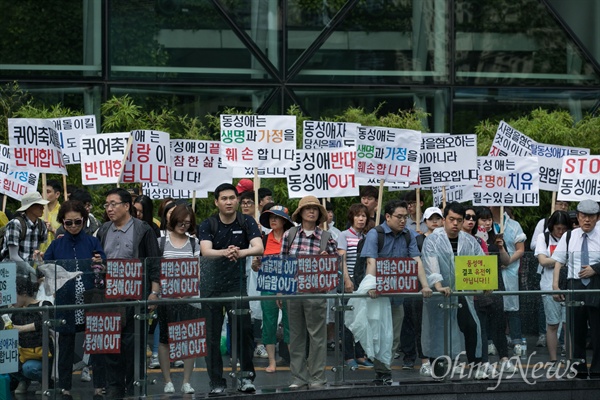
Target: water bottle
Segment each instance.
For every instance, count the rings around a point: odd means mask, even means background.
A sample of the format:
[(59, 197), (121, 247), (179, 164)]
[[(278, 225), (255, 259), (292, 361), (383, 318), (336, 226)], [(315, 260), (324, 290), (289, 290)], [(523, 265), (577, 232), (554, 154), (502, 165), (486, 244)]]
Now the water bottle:
[(521, 350), (521, 359), (526, 360), (527, 358), (527, 343), (526, 338), (523, 337), (522, 339)]

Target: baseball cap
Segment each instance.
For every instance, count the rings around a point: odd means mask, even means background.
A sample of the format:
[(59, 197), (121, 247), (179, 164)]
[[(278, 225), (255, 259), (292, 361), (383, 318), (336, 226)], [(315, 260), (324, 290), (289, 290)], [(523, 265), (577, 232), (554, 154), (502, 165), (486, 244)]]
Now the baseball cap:
[(253, 181), (249, 179), (244, 178), (239, 181), (236, 187), (236, 189), (238, 193), (238, 195), (240, 195), (245, 192), (254, 190), (253, 189)]
[(434, 215), (436, 214), (443, 218), (443, 214), (439, 207), (430, 207), (426, 209), (423, 215), (423, 219), (426, 220), (430, 218)]

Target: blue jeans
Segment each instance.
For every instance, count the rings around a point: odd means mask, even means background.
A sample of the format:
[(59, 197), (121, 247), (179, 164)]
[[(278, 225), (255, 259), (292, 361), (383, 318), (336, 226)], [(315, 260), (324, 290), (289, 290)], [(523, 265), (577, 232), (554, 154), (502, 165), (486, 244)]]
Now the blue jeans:
[(521, 319), (520, 318), (519, 311), (506, 311), (506, 313), (508, 320), (510, 335), (511, 340), (513, 344), (521, 344), (522, 340)]
[(41, 382), (42, 380), (42, 360), (27, 360), (22, 366), (22, 373), (23, 377), (29, 380)]

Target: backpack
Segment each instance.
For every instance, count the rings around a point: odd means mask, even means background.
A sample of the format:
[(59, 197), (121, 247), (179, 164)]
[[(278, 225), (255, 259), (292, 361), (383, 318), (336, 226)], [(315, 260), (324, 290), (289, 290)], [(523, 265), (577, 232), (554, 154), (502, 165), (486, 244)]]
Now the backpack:
[[(327, 250), (327, 245), (331, 237), (331, 233), (328, 231), (323, 230), (321, 235), (320, 244), (319, 254)], [(288, 242), (291, 246), (299, 230), (299, 226), (292, 226), (288, 231)]]
[[(358, 288), (366, 273), (367, 257), (361, 257), (362, 250), (366, 239), (366, 236), (359, 240), (357, 247), (357, 259), (356, 263), (354, 267), (354, 273), (353, 277), (355, 288)], [(382, 250), (384, 245), (385, 237), (385, 233), (381, 225), (374, 227), (378, 234), (378, 255)], [(408, 231), (403, 231), (402, 234), (406, 241), (407, 247), (409, 249), (412, 238), (412, 234)]]
[[(566, 232), (566, 248), (567, 260), (561, 269), (559, 275), (559, 290), (566, 290), (567, 288), (568, 269), (567, 265), (568, 261), (568, 247), (571, 236), (572, 231), (570, 230)], [(549, 240), (550, 232), (545, 232), (544, 235), (546, 246), (547, 248), (549, 245)], [(542, 273), (544, 270), (542, 268)]]
[[(27, 224), (24, 216), (19, 214), (12, 220), (16, 219), (20, 222), (21, 231), (19, 237), (19, 241), (20, 243), (24, 241), (26, 236), (27, 228)], [(4, 250), (6, 232), (8, 224), (0, 228), (0, 251)], [(41, 219), (37, 219), (34, 230), (40, 228)], [(3, 252), (2, 255), (4, 259), (6, 256)]]

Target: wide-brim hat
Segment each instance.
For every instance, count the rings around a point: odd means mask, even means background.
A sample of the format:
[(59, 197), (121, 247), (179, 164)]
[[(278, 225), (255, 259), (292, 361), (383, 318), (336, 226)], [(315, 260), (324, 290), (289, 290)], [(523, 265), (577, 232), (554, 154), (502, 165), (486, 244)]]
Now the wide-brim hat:
[(29, 192), (24, 195), (21, 200), (21, 207), (16, 211), (19, 212), (25, 211), (29, 208), (34, 204), (48, 205), (49, 201), (42, 198), (42, 196), (39, 192), (35, 191), (33, 192)]
[(262, 212), (259, 219), (260, 224), (265, 227), (269, 227), (269, 218), (271, 214), (281, 217), (285, 221), (284, 226), (284, 231), (289, 229), (294, 225), (288, 213), (288, 209), (280, 205), (275, 205), (269, 209)]
[(301, 213), (302, 209), (308, 206), (315, 206), (319, 208), (320, 214), (320, 218), (317, 224), (320, 224), (327, 221), (328, 217), (327, 215), (327, 211), (323, 205), (319, 201), (315, 196), (307, 196), (302, 198), (299, 203), (297, 208), (293, 214), (291, 219), (295, 222), (300, 223), (302, 222), (301, 217)]

